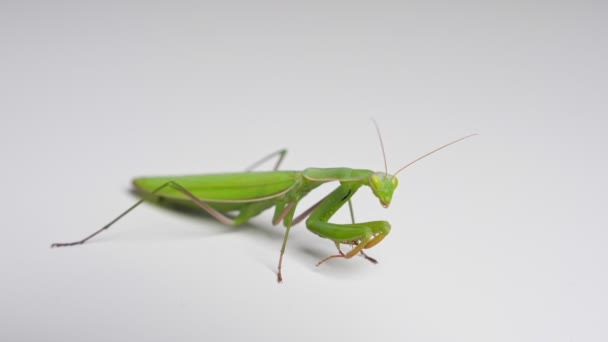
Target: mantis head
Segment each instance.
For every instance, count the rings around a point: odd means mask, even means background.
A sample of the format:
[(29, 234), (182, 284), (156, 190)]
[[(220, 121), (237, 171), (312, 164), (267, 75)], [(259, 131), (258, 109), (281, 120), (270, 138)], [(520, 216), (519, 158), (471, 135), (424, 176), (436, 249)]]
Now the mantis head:
[(379, 200), (381, 205), (386, 209), (390, 204), (394, 191), (398, 184), (398, 180), (395, 176), (387, 174), (383, 172), (376, 172), (369, 177), (369, 181), (370, 187), (373, 193)]
[(373, 193), (379, 200), (381, 205), (386, 209), (390, 204), (393, 193), (397, 186), (398, 182), (396, 175), (411, 165), (424, 158), (446, 147), (478, 134), (471, 134), (451, 142), (433, 150), (405, 165), (392, 175), (388, 173), (387, 162), (382, 139), (378, 125), (375, 120), (372, 120), (376, 128), (381, 145), (384, 162), (384, 172), (377, 172), (370, 175), (369, 180), (369, 185)]

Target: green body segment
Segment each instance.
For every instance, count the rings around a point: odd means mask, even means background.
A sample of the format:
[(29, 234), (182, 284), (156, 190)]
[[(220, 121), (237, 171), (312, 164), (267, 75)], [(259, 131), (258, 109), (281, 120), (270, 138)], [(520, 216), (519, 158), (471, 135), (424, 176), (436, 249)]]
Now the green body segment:
[[(133, 179), (133, 183), (137, 190), (145, 192), (150, 192), (169, 181), (174, 181), (186, 188), (200, 199), (206, 201), (236, 201), (243, 202), (274, 195), (286, 190), (295, 184), (301, 173), (294, 171), (273, 171), (271, 172), (254, 172), (238, 173), (195, 175), (164, 177), (146, 177)], [(159, 193), (159, 197), (177, 200), (189, 200), (185, 195), (171, 188), (167, 188)]]
[[(326, 182), (340, 180), (366, 179), (373, 171), (345, 168), (310, 168), (303, 171), (276, 171), (231, 173), (177, 176), (143, 177), (134, 179), (133, 184), (137, 192), (143, 195), (150, 193), (167, 182), (173, 181), (187, 189), (194, 195), (217, 210), (223, 212), (233, 211), (254, 206), (259, 209), (267, 209), (276, 204), (284, 204), (294, 200), (298, 201), (314, 188)], [(190, 206), (196, 205), (184, 194), (173, 188), (167, 187), (158, 192), (155, 197), (160, 198), (166, 203)]]
[[(269, 172), (256, 172), (178, 176), (168, 177), (145, 177), (133, 179), (133, 184), (136, 190), (142, 194), (149, 193), (171, 180), (178, 183), (200, 199), (206, 202), (217, 210), (224, 212), (237, 210), (252, 203), (262, 201), (266, 199), (270, 200), (277, 197), (277, 195), (287, 191), (295, 185), (300, 177), (301, 172), (291, 171), (273, 171)], [(192, 206), (192, 201), (182, 193), (173, 188), (166, 188), (159, 192), (157, 196), (170, 203)]]

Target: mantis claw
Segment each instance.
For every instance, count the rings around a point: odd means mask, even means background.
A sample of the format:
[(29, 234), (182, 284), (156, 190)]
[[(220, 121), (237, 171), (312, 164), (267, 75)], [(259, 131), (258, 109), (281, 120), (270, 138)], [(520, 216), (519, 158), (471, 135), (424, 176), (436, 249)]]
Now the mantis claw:
[(336, 258), (343, 258), (347, 256), (341, 251), (338, 252), (340, 253), (336, 255), (332, 255), (320, 261), (316, 264), (317, 267), (321, 265), (323, 263), (331, 259)]
[(378, 264), (378, 261), (374, 258), (369, 256), (362, 251), (360, 252), (363, 257), (369, 261), (374, 264)]
[(50, 248), (63, 247), (78, 245), (83, 244), (83, 241), (76, 241), (78, 242), (64, 243), (55, 243), (51, 244)]

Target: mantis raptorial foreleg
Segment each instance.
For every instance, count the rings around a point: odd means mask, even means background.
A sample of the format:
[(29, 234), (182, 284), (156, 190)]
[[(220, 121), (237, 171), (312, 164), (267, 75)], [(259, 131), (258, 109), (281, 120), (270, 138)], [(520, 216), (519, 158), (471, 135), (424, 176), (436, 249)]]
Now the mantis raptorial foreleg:
[[(328, 224), (321, 228), (316, 227), (315, 229), (332, 229), (335, 231), (339, 229), (342, 234), (350, 234), (351, 241), (356, 241), (353, 248), (348, 252), (346, 254), (339, 250), (339, 254), (331, 256), (320, 261), (317, 266), (330, 259), (335, 258), (344, 258), (349, 259), (361, 252), (363, 248), (370, 248), (376, 244), (384, 238), (390, 230), (390, 226), (386, 226), (387, 222), (385, 221), (374, 221), (372, 222), (366, 222), (353, 225), (345, 225), (326, 223)], [(364, 254), (363, 254), (371, 263), (378, 263), (375, 259), (368, 257)], [(315, 231), (310, 226), (308, 230)], [(372, 233), (377, 230), (380, 230), (376, 234)]]
[[(336, 243), (346, 243), (355, 245), (350, 251), (345, 254), (339, 250), (339, 254), (331, 256), (319, 262), (318, 265), (332, 258), (351, 258), (355, 255), (362, 252), (362, 248), (370, 248), (382, 240), (390, 232), (390, 224), (385, 221), (376, 221), (347, 224), (339, 224), (329, 223), (328, 221), (335, 212), (347, 202), (358, 189), (359, 186), (355, 186), (348, 184), (342, 184), (322, 201), (312, 213), (306, 223), (308, 229), (319, 236), (330, 239)], [(363, 254), (369, 261), (373, 262), (376, 260)], [(351, 217), (354, 221), (354, 216), (351, 211)]]
[[(355, 224), (355, 220), (353, 207), (351, 198), (349, 198), (348, 202), (350, 215), (352, 224)], [(378, 262), (375, 258), (368, 256), (362, 249), (360, 252), (363, 257), (374, 264), (377, 264)], [(335, 244), (338, 246), (338, 250), (340, 254), (343, 254), (339, 247), (338, 243)], [(354, 246), (357, 243), (353, 243)], [(319, 264), (322, 263), (321, 261)]]

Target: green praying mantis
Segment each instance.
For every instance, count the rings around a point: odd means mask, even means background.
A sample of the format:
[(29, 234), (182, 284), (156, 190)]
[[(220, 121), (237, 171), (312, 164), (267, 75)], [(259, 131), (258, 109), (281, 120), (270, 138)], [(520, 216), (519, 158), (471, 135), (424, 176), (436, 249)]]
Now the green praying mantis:
[[(388, 208), (398, 183), (396, 175), (418, 161), (440, 150), (477, 134), (468, 135), (433, 150), (407, 164), (392, 174), (388, 173), (384, 146), (378, 125), (373, 121), (379, 138), (384, 160), (384, 171), (376, 172), (365, 169), (337, 168), (308, 168), (302, 171), (278, 171), (279, 167), (288, 151), (280, 150), (271, 154), (249, 167), (246, 172), (179, 176), (134, 178), (133, 185), (141, 199), (104, 226), (82, 240), (66, 243), (54, 243), (50, 247), (63, 247), (83, 244), (92, 238), (110, 227), (145, 201), (158, 200), (168, 204), (195, 206), (201, 209), (223, 224), (235, 226), (242, 224), (266, 210), (274, 206), (273, 225), (277, 225), (282, 221), (286, 229), (283, 238), (277, 270), (277, 281), (282, 282), (282, 262), (290, 230), (295, 225), (306, 219), (306, 226), (310, 231), (323, 238), (333, 241), (339, 253), (318, 261), (317, 266), (331, 259), (338, 258), (348, 259), (360, 254), (372, 263), (378, 262), (362, 250), (371, 248), (379, 243), (389, 234), (392, 226), (386, 221), (355, 222), (351, 200), (352, 196), (363, 186), (368, 186), (383, 208)], [(299, 215), (295, 216), (296, 207), (301, 199), (323, 183), (340, 182), (337, 188)], [(350, 211), (352, 224), (338, 224), (329, 222), (333, 215), (347, 202)], [(256, 167), (273, 158), (278, 158), (272, 171), (251, 171)], [(343, 252), (340, 245), (347, 245), (351, 247), (349, 251)]]

